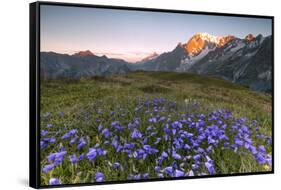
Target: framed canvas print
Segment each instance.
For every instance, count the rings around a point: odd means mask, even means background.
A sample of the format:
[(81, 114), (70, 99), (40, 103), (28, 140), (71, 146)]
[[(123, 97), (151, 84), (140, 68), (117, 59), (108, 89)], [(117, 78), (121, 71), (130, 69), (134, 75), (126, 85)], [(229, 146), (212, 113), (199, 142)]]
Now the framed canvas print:
[(270, 16), (233, 14), (109, 6), (44, 2), (30, 3), (30, 186), (35, 188), (154, 181), (260, 174), (274, 173), (273, 123), (274, 61), (274, 18)]

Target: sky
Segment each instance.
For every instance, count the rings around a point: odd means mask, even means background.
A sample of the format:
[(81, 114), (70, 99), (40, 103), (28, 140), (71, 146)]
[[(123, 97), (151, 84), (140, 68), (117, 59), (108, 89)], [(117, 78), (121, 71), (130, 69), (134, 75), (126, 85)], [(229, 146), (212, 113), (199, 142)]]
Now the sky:
[(192, 14), (153, 12), (139, 11), (76, 7), (41, 5), (40, 13), (41, 51), (53, 51), (59, 53), (73, 54), (79, 51), (88, 50), (92, 51), (95, 55), (105, 55), (112, 58), (120, 58), (130, 62), (136, 62), (155, 52), (159, 54), (165, 52), (171, 51), (176, 47), (178, 43), (186, 43), (195, 33), (204, 32), (217, 36), (233, 35), (240, 38), (244, 38), (249, 33), (256, 35), (261, 34), (265, 36), (271, 35), (271, 19), (221, 16), (216, 16)]

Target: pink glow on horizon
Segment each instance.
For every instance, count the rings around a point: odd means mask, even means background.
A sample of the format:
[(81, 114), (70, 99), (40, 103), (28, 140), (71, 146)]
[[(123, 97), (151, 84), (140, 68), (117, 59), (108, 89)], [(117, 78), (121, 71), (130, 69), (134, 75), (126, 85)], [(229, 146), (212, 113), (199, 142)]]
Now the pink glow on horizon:
[(155, 52), (159, 54), (171, 51), (176, 47), (179, 42), (186, 43), (195, 34), (201, 31), (217, 36), (223, 36), (230, 34), (240, 38), (243, 38), (250, 33), (254, 35), (262, 34), (264, 36), (271, 35), (271, 19), (254, 18), (223, 16), (197, 15), (193, 14), (180, 14), (140, 11), (104, 9), (55, 6), (43, 5), (40, 10), (40, 51), (51, 51), (61, 53), (73, 54), (79, 51), (91, 50), (95, 55), (106, 55), (106, 57), (123, 59), (130, 62), (135, 62), (140, 60)]
[[(159, 54), (163, 53), (164, 52), (153, 51), (149, 52), (135, 51), (129, 51), (125, 53), (120, 53), (118, 52), (114, 53), (106, 52), (96, 51), (89, 49), (94, 55), (101, 56), (105, 56), (109, 58), (121, 59), (126, 61), (129, 62), (134, 63), (140, 61), (155, 52)], [(57, 53), (64, 54), (72, 55), (81, 51), (87, 50), (88, 49), (76, 50), (44, 50), (44, 49), (40, 51), (43, 52), (53, 52)]]

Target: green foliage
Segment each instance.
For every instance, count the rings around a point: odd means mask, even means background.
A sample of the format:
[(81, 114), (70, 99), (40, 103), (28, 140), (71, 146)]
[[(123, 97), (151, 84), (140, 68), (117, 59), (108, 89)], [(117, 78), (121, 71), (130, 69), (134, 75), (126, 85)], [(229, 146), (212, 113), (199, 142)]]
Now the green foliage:
[[(73, 128), (78, 129), (80, 134), (87, 137), (90, 143), (79, 152), (81, 153), (101, 141), (97, 128), (100, 123), (106, 126), (110, 125), (114, 119), (110, 114), (112, 111), (125, 113), (125, 117), (119, 117), (121, 124), (126, 124), (134, 118), (134, 109), (137, 105), (139, 99), (157, 98), (162, 97), (169, 100), (177, 102), (177, 108), (178, 113), (202, 113), (207, 114), (216, 109), (225, 109), (231, 111), (236, 118), (245, 117), (251, 120), (257, 120), (260, 131), (267, 136), (271, 136), (272, 119), (272, 100), (271, 95), (251, 91), (248, 89), (217, 78), (208, 77), (185, 73), (161, 72), (134, 72), (129, 74), (107, 77), (96, 77), (89, 79), (69, 80), (65, 79), (44, 81), (41, 82), (41, 128), (44, 128), (48, 123), (52, 123), (55, 127), (49, 130), (54, 133), (58, 130), (66, 131)], [(93, 165), (85, 159), (77, 166), (71, 165), (67, 160), (48, 174), (42, 174), (41, 180), (43, 185), (48, 183), (49, 177), (59, 177), (63, 183), (79, 183), (92, 182), (93, 176), (96, 172), (102, 170), (106, 176), (112, 180), (124, 180), (127, 175), (135, 170), (142, 172), (149, 170), (153, 173), (155, 165), (150, 165), (149, 160), (144, 163), (142, 161), (134, 162), (126, 157), (125, 155), (117, 158), (113, 153), (105, 156), (109, 163), (105, 163), (101, 158), (96, 160)], [(220, 160), (215, 163), (218, 173), (229, 173), (248, 172), (265, 171), (269, 169), (257, 164), (250, 154), (240, 155), (234, 154), (233, 151), (216, 149), (216, 151), (213, 155), (215, 160)], [(51, 153), (58, 150), (58, 146), (52, 145), (46, 151), (42, 151), (41, 158), (41, 166), (47, 164), (46, 156)], [(127, 165), (129, 169), (123, 172), (119, 171), (113, 171), (111, 165), (117, 160)], [(54, 115), (49, 119), (45, 119), (42, 115), (48, 112)], [(143, 120), (148, 120), (149, 116), (144, 113), (138, 116)], [(148, 125), (142, 124), (140, 130), (145, 132)], [(101, 118), (97, 113), (100, 109), (104, 112)], [(75, 147), (70, 147), (67, 152), (76, 151)], [(56, 113), (64, 111), (64, 117)], [(67, 146), (67, 142), (61, 142), (60, 145)], [(129, 136), (125, 130), (123, 136)], [(97, 123), (97, 119), (102, 120)], [(272, 151), (269, 146), (268, 151)]]

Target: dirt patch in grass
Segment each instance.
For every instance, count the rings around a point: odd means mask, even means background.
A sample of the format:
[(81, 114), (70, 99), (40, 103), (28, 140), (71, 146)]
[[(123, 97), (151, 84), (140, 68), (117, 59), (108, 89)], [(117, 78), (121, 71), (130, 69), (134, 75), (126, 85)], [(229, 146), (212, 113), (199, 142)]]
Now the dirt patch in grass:
[(138, 88), (140, 89), (140, 90), (146, 93), (167, 93), (171, 91), (171, 89), (165, 86), (159, 85), (146, 85)]

